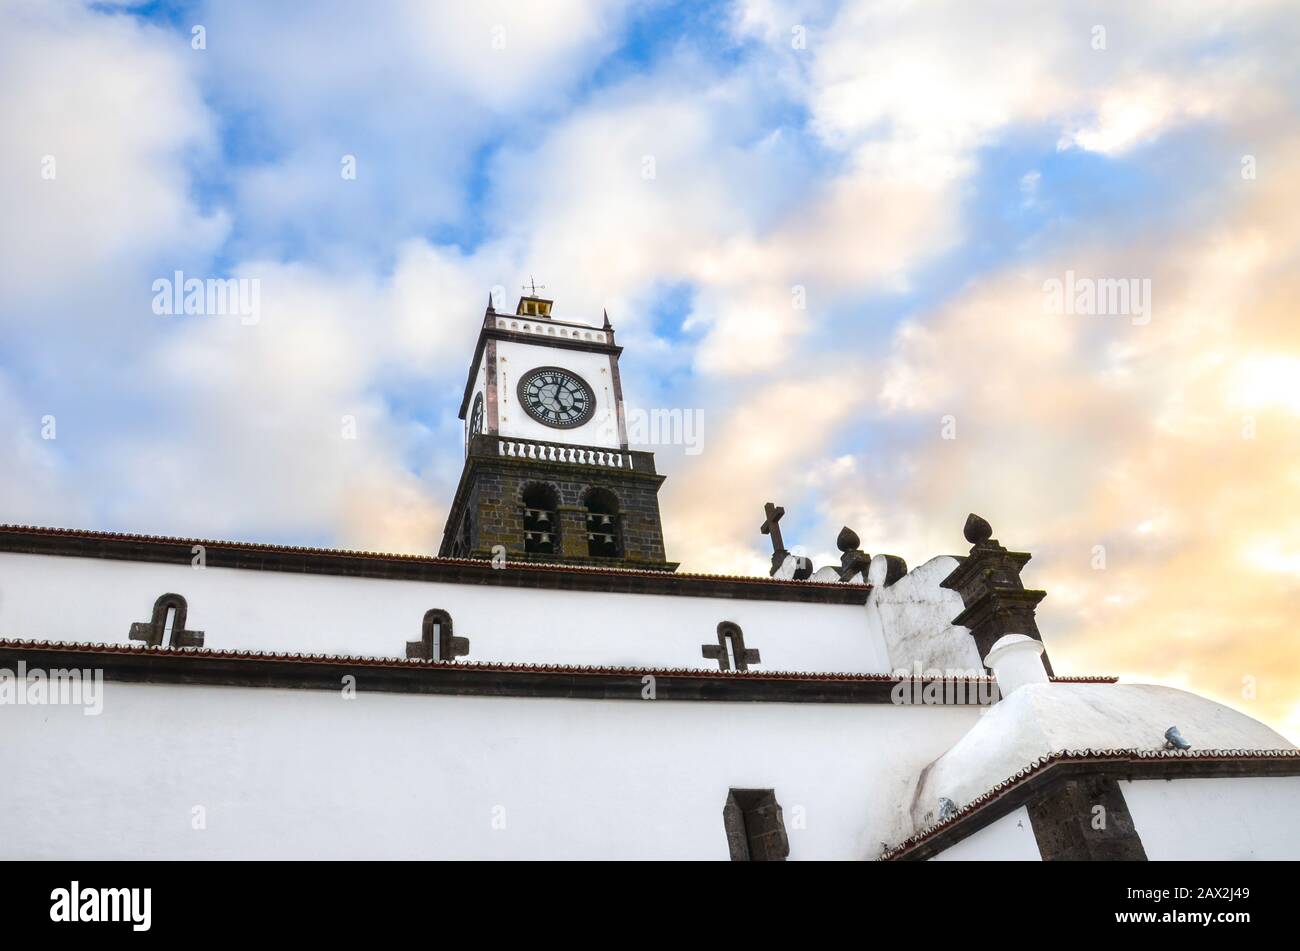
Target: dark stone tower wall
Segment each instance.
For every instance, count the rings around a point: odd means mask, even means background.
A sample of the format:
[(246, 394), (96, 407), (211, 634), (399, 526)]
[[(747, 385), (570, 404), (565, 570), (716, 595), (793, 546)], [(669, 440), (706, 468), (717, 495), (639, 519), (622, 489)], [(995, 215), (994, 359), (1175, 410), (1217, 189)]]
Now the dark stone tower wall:
[[(652, 453), (623, 451), (623, 456), (632, 460), (630, 469), (506, 457), (497, 453), (498, 438), (489, 434), (474, 437), (447, 522), (439, 554), (447, 557), (492, 558), (494, 546), (504, 546), (506, 559), (673, 571), (677, 565), (666, 560), (657, 494), (665, 477), (655, 472)], [(559, 554), (535, 554), (524, 551), (524, 490), (534, 482), (547, 485), (558, 495)], [(617, 497), (620, 549), (616, 557), (593, 556), (588, 552), (586, 496), (591, 489), (605, 489)]]

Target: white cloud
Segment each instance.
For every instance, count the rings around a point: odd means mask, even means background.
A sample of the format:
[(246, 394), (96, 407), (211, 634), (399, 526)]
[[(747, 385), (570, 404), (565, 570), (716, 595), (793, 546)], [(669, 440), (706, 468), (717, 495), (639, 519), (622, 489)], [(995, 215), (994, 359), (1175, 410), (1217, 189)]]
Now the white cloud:
[[(0, 391), (15, 475), (0, 476), (10, 517), (122, 527), (433, 551), (460, 462), (459, 424), (453, 417), (488, 288), (538, 274), (565, 315), (594, 320), (607, 305), (627, 350), (628, 399), (643, 403), (646, 388), (708, 413), (704, 454), (665, 460), (664, 514), (670, 553), (692, 569), (766, 571), (758, 513), (770, 497), (818, 523), (794, 543), (822, 553), (846, 521), (875, 549), (920, 560), (955, 548), (968, 510), (988, 515), (1009, 545), (1045, 543), (1031, 569), (1064, 594), (1043, 623), (1072, 633), (1052, 646), (1081, 669), (1111, 665), (1178, 677), (1147, 645), (1152, 628), (1199, 640), (1207, 658), (1296, 680), (1266, 636), (1285, 627), (1286, 583), (1300, 534), (1277, 501), (1294, 494), (1292, 371), (1295, 210), (1284, 189), (1294, 169), (1295, 24), (1280, 3), (1055, 5), (878, 2), (738, 4), (731, 24), (745, 45), (716, 57), (706, 37), (686, 35), (649, 66), (627, 65), (615, 85), (586, 85), (628, 14), (623, 5), (576, 1), (562, 5), (384, 5), (359, 17), (353, 5), (215, 4), (200, 11), (209, 48), (191, 51), (187, 36), (70, 3), (9, 5), (0, 16), (0, 116), (12, 146), (1, 155), (0, 280), (6, 344), (22, 336), (21, 365)], [(917, 287), (946, 252), (997, 241), (969, 214), (988, 150), (1065, 147), (1141, 163), (1141, 147), (1178, 131), (1200, 155), (1230, 155), (1220, 180), (1166, 180), (1184, 218), (1118, 234), (1103, 207), (1051, 222), (1051, 245), (1016, 247), (1019, 258), (920, 306), (902, 326), (844, 319), (863, 303)], [(234, 274), (262, 279), (262, 322), (158, 318), (147, 312), (148, 280), (175, 267), (209, 269), (230, 258)], [(1153, 277), (1157, 314), (1148, 328), (1045, 316), (1040, 283), (1069, 269)], [(686, 334), (666, 333), (651, 319), (667, 288), (690, 300)], [(1050, 154), (1011, 197), (1052, 206)], [(1097, 536), (1115, 545), (1106, 585), (1084, 564)], [(59, 442), (37, 441), (34, 428), (43, 412), (59, 413)], [(1243, 184), (1234, 161), (1258, 152), (1260, 180)], [(1257, 416), (1261, 439), (1242, 445), (1242, 415)], [(958, 440), (939, 440), (942, 415), (957, 416)], [(56, 183), (38, 177), (43, 154), (58, 159)], [(357, 180), (340, 178), (341, 155), (357, 155)], [(1096, 19), (1108, 27), (1104, 52), (1089, 43)], [(195, 170), (215, 188), (198, 205)], [(806, 26), (807, 48), (792, 47), (792, 26)], [(342, 416), (355, 417), (357, 440), (343, 439)]]
[[(244, 139), (255, 158), (231, 170), (244, 255), (307, 253), (319, 258), (342, 246), (350, 256), (382, 257), (393, 244), (467, 212), (465, 181), (474, 177), (484, 150), (504, 141), (533, 142), (543, 131), (547, 114), (566, 105), (566, 95), (615, 41), (626, 4), (612, 0), (572, 0), (431, 5), (417, 0), (358, 7), (337, 2), (282, 6), (253, 3), (210, 3), (195, 15), (208, 29), (208, 47), (198, 58), (216, 104), (240, 121), (229, 133)], [(356, 178), (341, 177), (342, 157), (355, 157)]]
[(0, 8), (0, 123), (6, 139), (0, 158), (4, 213), (0, 228), (0, 286), (5, 290), (4, 319), (21, 319), (20, 306), (66, 292), (71, 281), (85, 286), (122, 279), (125, 271), (145, 275), (145, 266), (164, 252), (180, 259), (212, 250), (224, 236), (227, 223), (221, 215), (203, 215), (191, 201), (187, 162), (214, 147), (213, 119), (195, 85), (185, 55), (190, 51), (169, 35), (128, 18), (92, 14), (75, 2), (18, 2)]
[(0, 521), (67, 526), (74, 526), (83, 523), (89, 509), (77, 473), (61, 449), (75, 439), (76, 418), (63, 417), (63, 436), (75, 438), (59, 442), (61, 407), (57, 400), (50, 400), (43, 407), (24, 401), (16, 391), (6, 374), (0, 372), (0, 450), (6, 461), (0, 468), (0, 497), (4, 500), (5, 510), (0, 516)]

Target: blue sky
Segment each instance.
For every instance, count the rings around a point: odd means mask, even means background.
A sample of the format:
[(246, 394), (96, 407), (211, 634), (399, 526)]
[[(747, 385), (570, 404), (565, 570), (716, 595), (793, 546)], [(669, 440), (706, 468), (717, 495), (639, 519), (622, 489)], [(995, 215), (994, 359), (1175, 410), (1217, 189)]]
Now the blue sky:
[[(462, 459), (458, 403), (482, 306), (494, 285), (511, 294), (534, 274), (561, 316), (598, 322), (605, 307), (618, 329), (629, 403), (703, 414), (704, 452), (658, 445), (669, 553), (693, 570), (763, 572), (762, 502), (787, 506), (786, 538), (825, 562), (841, 524), (854, 526), (868, 551), (900, 553), (912, 564), (959, 549), (966, 512), (985, 514), (1007, 544), (1036, 552), (1034, 582), (1053, 591), (1042, 614), (1079, 668), (1107, 656), (1150, 677), (1178, 678), (1142, 633), (1196, 637), (1279, 613), (1300, 584), (1300, 526), (1269, 500), (1294, 497), (1298, 351), (1290, 304), (1296, 269), (1297, 22), (1285, 3), (900, 4), (737, 0), (699, 4), (581, 0), (463, 5), (318, 3), (17, 3), (0, 12), (0, 114), (9, 138), (0, 166), (0, 421), (9, 439), (4, 521), (415, 551), (435, 551)], [(151, 312), (152, 281), (180, 269), (189, 276), (255, 278), (261, 289), (260, 320), (164, 318)], [(1046, 315), (1043, 284), (1066, 273), (1152, 282), (1153, 320)], [(1196, 670), (1200, 687), (1228, 692), (1239, 668), (1280, 664), (1260, 649), (1233, 648), (1228, 670)], [(1088, 567), (1096, 544), (1119, 553), (1103, 576)], [(340, 437), (342, 417), (356, 420), (357, 439)]]

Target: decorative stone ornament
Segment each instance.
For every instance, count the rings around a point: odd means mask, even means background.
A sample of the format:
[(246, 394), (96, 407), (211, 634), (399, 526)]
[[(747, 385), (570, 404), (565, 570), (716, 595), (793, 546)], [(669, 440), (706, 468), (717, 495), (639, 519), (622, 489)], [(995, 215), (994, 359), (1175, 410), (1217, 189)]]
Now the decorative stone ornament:
[(422, 635), (420, 640), (406, 643), (406, 658), (411, 659), (421, 659), (439, 661), (454, 661), (456, 657), (465, 656), (469, 653), (469, 638), (453, 636), (453, 622), (449, 613), (440, 609), (433, 609), (425, 613), (422, 625)]
[(770, 576), (783, 580), (805, 580), (813, 575), (813, 567), (810, 559), (790, 553), (784, 546), (779, 524), (780, 519), (785, 515), (785, 509), (768, 501), (764, 507), (766, 519), (760, 526), (760, 532), (765, 535), (770, 535), (773, 549)]
[(837, 573), (840, 581), (847, 582), (859, 575), (865, 576), (869, 569), (871, 557), (859, 549), (860, 541), (858, 534), (845, 525), (840, 531), (836, 540), (837, 547), (841, 552), (841, 564)]
[(129, 629), (129, 640), (142, 641), (147, 646), (154, 647), (161, 646), (166, 632), (166, 624), (169, 612), (172, 612), (172, 624), (167, 647), (203, 647), (205, 637), (204, 632), (186, 630), (187, 606), (186, 600), (178, 594), (168, 593), (159, 597), (155, 602), (150, 622), (134, 622)]
[(990, 523), (972, 512), (968, 517), (964, 526), (963, 533), (967, 541), (973, 545), (982, 545), (988, 542), (992, 535), (992, 529)]
[[(969, 628), (980, 656), (987, 657), (997, 641), (1008, 634), (1019, 634), (1042, 642), (1035, 618), (1036, 605), (1046, 596), (1046, 591), (1025, 589), (1020, 579), (1021, 570), (1031, 557), (1029, 553), (1009, 551), (992, 538), (992, 528), (986, 520), (972, 513), (965, 522), (964, 535), (972, 545), (970, 552), (941, 583), (942, 587), (957, 591), (961, 595), (965, 608), (951, 623)], [(1052, 672), (1048, 655), (1042, 654), (1043, 665), (1049, 676)]]
[(741, 671), (747, 670), (749, 664), (757, 664), (761, 662), (760, 653), (757, 649), (745, 648), (743, 632), (735, 622), (723, 621), (717, 626), (717, 644), (702, 644), (702, 657), (718, 661), (719, 670), (725, 671), (731, 669), (734, 660), (734, 669)]

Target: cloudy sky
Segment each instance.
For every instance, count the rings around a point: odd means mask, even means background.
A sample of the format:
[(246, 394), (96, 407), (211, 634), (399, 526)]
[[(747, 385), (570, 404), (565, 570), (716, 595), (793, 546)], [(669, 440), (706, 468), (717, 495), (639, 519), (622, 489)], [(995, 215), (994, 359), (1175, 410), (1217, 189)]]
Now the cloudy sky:
[[(488, 291), (503, 286), (508, 308), (529, 274), (545, 285), (560, 317), (597, 320), (606, 307), (626, 349), (622, 368), (629, 405), (701, 412), (702, 452), (658, 445), (668, 550), (687, 570), (764, 573), (763, 501), (787, 506), (786, 538), (825, 563), (842, 523), (856, 528), (867, 551), (901, 554), (911, 564), (965, 549), (960, 529), (969, 510), (986, 516), (1007, 546), (1035, 553), (1025, 581), (1049, 592), (1039, 618), (1058, 670), (1186, 685), (1300, 736), (1300, 86), (1300, 21), (1292, 3), (1249, 0), (1093, 3), (843, 2), (626, 3), (591, 0), (454, 3), (106, 3), (4, 0), (0, 8), (0, 521), (416, 552), (435, 552), (462, 460), (458, 402)], [(259, 321), (155, 315), (153, 281), (175, 273), (259, 281)], [(1151, 290), (1145, 310), (1052, 306), (1048, 289), (1068, 276)], [(356, 439), (342, 439), (342, 417), (356, 419)]]

